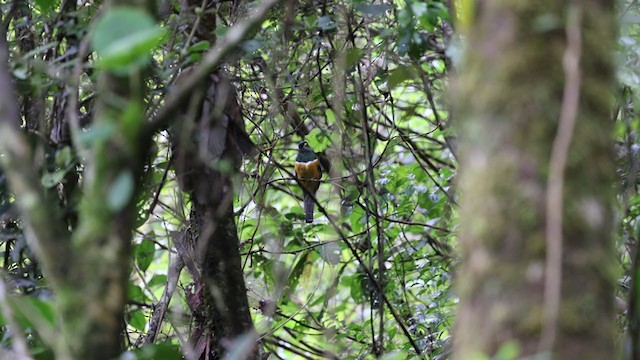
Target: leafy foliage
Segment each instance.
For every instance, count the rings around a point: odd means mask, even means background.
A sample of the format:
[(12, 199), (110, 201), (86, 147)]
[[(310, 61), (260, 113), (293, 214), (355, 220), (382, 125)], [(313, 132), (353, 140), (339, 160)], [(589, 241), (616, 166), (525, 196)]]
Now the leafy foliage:
[[(245, 271), (254, 321), (267, 350), (279, 356), (315, 357), (330, 354), (338, 358), (358, 358), (371, 354), (402, 358), (420, 352), (434, 356), (447, 353), (454, 298), (451, 292), (452, 241), (455, 216), (453, 182), (456, 164), (443, 96), (450, 63), (444, 51), (451, 35), (450, 15), (445, 2), (310, 1), (279, 6), (226, 62), (225, 69), (234, 75), (249, 133), (262, 152), (257, 157), (245, 160), (245, 177), (235, 203)], [(47, 99), (37, 107), (46, 119), (45, 129), (55, 129), (58, 113), (66, 111), (59, 90), (69, 84), (67, 75), (83, 59), (83, 41), (89, 41), (96, 54), (80, 65), (88, 72), (80, 78), (80, 118), (87, 123), (71, 144), (44, 150), (53, 160), (43, 173), (42, 183), (52, 191), (66, 186), (69, 176), (83, 176), (81, 150), (101, 145), (115, 134), (117, 123), (90, 124), (96, 77), (91, 68), (129, 73), (149, 63), (154, 74), (144, 112), (153, 112), (164, 99), (178, 68), (198, 62), (215, 44), (200, 38), (192, 25), (207, 16), (203, 8), (173, 5), (158, 28), (146, 12), (117, 6), (100, 13), (97, 7), (39, 1), (35, 7), (25, 5), (13, 23), (11, 43), (17, 45), (24, 39), (45, 39), (32, 47), (13, 46), (11, 65), (24, 105), (33, 107), (38, 98)], [(155, 138), (156, 149), (145, 177), (133, 252), (133, 268), (128, 288), (127, 335), (131, 350), (139, 347), (149, 326), (150, 308), (159, 301), (172, 276), (174, 239), (185, 222), (187, 210), (170, 165), (170, 151), (165, 132)], [(300, 191), (291, 176), (296, 143), (304, 138), (322, 158), (325, 174), (318, 196), (320, 210), (313, 225), (304, 225)], [(190, 278), (183, 272), (171, 304), (172, 314), (165, 318), (157, 341), (176, 344), (189, 329), (188, 299)], [(111, 182), (106, 204), (113, 212), (124, 208), (133, 194), (136, 180), (130, 172), (121, 172)], [(256, 4), (247, 2), (236, 8), (224, 3), (218, 7), (218, 36), (224, 35)], [(14, 240), (4, 242), (7, 254), (24, 254), (26, 263), (33, 261), (16, 222)], [(26, 295), (29, 288), (47, 288), (40, 275), (16, 288)], [(18, 280), (21, 257), (4, 263)], [(144, 348), (128, 353), (127, 357), (147, 358), (155, 350)], [(71, 196), (62, 205), (72, 214), (78, 203)], [(22, 29), (38, 36), (20, 36)], [(59, 66), (63, 73), (49, 71)], [(160, 35), (167, 34), (156, 48)], [(6, 203), (14, 201), (7, 192)]]
[[(234, 200), (244, 268), (253, 319), (264, 348), (275, 358), (362, 358), (405, 359), (421, 353), (427, 358), (444, 359), (452, 349), (450, 333), (456, 300), (451, 287), (457, 220), (455, 178), (457, 169), (455, 141), (446, 96), (447, 79), (455, 52), (450, 2), (438, 0), (375, 1), (311, 0), (282, 3), (225, 59), (224, 70), (230, 74), (237, 89), (247, 129), (260, 154), (244, 160), (244, 175)], [(159, 20), (142, 11), (119, 7), (105, 8), (101, 2), (37, 1), (0, 4), (9, 27), (10, 66), (32, 147), (38, 152), (40, 182), (64, 215), (57, 220), (74, 229), (80, 196), (74, 187), (86, 174), (84, 150), (105, 145), (121, 125), (132, 139), (138, 130), (137, 119), (153, 116), (171, 92), (180, 69), (200, 62), (216, 44), (199, 37), (194, 26), (213, 10), (166, 1), (158, 6)], [(192, 319), (187, 304), (194, 291), (188, 272), (178, 272), (175, 241), (186, 224), (188, 209), (173, 170), (167, 130), (153, 135), (154, 148), (142, 179), (125, 170), (112, 179), (106, 205), (113, 213), (127, 206), (140, 182), (128, 294), (125, 359), (178, 359), (184, 353)], [(59, 316), (51, 305), (49, 286), (27, 241), (28, 234), (14, 204), (16, 200), (0, 171), (0, 248), (4, 250), (3, 267), (13, 300), (10, 306), (33, 355), (49, 359)], [(624, 187), (620, 197), (622, 285), (621, 294), (626, 297), (634, 274), (640, 204), (636, 189), (638, 154), (637, 85), (637, 29), (632, 14), (637, 5), (630, 4), (626, 17), (632, 24), (621, 33), (621, 50), (625, 63), (619, 74), (624, 87), (618, 109), (618, 131)], [(125, 118), (93, 125), (99, 73), (109, 70), (122, 74), (151, 71), (144, 107), (124, 101)], [(305, 139), (319, 155), (326, 172), (317, 197), (315, 224), (305, 225), (301, 191), (292, 176), (297, 142)], [(220, 2), (215, 9), (218, 23), (216, 36), (227, 34), (257, 6), (257, 2)], [(153, 311), (175, 280), (177, 287), (154, 344), (144, 344)], [(77, 104), (77, 133), (71, 134), (66, 121), (70, 88), (79, 89)], [(10, 348), (13, 341), (11, 333), (3, 331), (0, 346)], [(506, 345), (504, 358), (510, 358), (513, 348)], [(8, 322), (3, 318), (0, 324), (6, 331)]]

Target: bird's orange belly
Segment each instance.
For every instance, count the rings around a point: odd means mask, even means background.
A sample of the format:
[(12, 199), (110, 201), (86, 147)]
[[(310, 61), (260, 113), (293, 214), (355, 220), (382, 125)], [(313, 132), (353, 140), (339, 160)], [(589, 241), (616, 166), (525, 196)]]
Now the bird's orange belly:
[(308, 162), (295, 162), (296, 175), (302, 184), (306, 188), (311, 191), (315, 191), (319, 185), (319, 181), (303, 181), (309, 179), (316, 180), (320, 179), (321, 175), (318, 159)]

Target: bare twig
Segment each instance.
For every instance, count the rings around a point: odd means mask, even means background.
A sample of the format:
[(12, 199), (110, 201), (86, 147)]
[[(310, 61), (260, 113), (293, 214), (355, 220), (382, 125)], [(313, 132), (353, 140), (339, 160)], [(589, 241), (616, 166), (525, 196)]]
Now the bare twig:
[(546, 205), (546, 240), (547, 244), (544, 295), (544, 305), (545, 321), (539, 347), (539, 351), (551, 351), (554, 345), (557, 329), (558, 314), (561, 298), (562, 272), (562, 256), (563, 197), (564, 177), (568, 154), (576, 122), (580, 95), (581, 77), (579, 62), (580, 62), (582, 42), (581, 37), (581, 30), (582, 6), (577, 4), (569, 4), (566, 29), (567, 43), (563, 59), (563, 64), (565, 75), (565, 82), (558, 131), (554, 140), (551, 154), (549, 175), (547, 184)]

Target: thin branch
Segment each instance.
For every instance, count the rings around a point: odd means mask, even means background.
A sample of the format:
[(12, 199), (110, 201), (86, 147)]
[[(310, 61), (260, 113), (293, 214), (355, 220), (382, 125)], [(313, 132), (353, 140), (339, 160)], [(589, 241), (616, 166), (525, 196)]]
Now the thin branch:
[[(56, 209), (52, 206), (39, 182), (40, 177), (34, 166), (34, 156), (26, 138), (21, 131), (21, 121), (17, 102), (8, 68), (9, 57), (7, 45), (6, 34), (2, 33), (0, 37), (0, 154), (0, 161), (16, 199), (24, 221), (26, 238), (30, 246), (36, 253), (47, 273), (49, 282), (55, 285), (63, 281), (63, 275), (73, 262), (70, 258), (72, 253), (68, 242), (59, 241), (65, 232), (55, 219)], [(59, 261), (66, 258), (68, 261)]]
[(348, 238), (342, 229), (312, 193), (307, 191), (301, 184), (297, 178), (286, 168), (281, 164), (274, 160), (273, 162), (278, 168), (289, 176), (295, 179), (299, 186), (310, 196), (317, 207), (320, 213), (326, 216), (330, 224), (355, 258), (357, 262), (363, 270), (367, 278), (371, 283), (375, 289), (376, 292), (382, 296), (383, 302), (389, 309), (393, 317), (412, 347), (420, 358), (424, 358), (422, 352), (402, 318), (401, 316), (386, 295), (380, 285), (376, 280), (375, 276), (369, 267), (367, 267), (363, 259), (358, 253), (354, 245), (348, 241)]
[(551, 351), (554, 345), (557, 331), (558, 314), (561, 300), (562, 268), (562, 256), (563, 197), (564, 177), (569, 150), (577, 118), (580, 94), (581, 76), (579, 65), (582, 45), (581, 30), (582, 6), (578, 4), (569, 4), (566, 29), (567, 45), (563, 59), (563, 64), (565, 75), (565, 82), (558, 131), (554, 140), (551, 154), (549, 175), (547, 184), (546, 205), (546, 238), (547, 244), (544, 295), (544, 305), (545, 321), (539, 347), (541, 351)]
[(33, 359), (29, 353), (28, 347), (25, 339), (23, 335), (22, 330), (13, 315), (7, 294), (6, 287), (6, 283), (2, 277), (0, 277), (0, 302), (2, 311), (2, 315), (8, 327), (11, 331), (12, 346), (16, 357), (15, 358), (19, 360), (26, 360)]
[(215, 67), (219, 65), (223, 58), (229, 53), (236, 48), (239, 43), (254, 27), (260, 24), (267, 15), (270, 9), (278, 4), (281, 0), (265, 0), (256, 8), (252, 16), (234, 26), (228, 31), (226, 35), (219, 38), (214, 47), (207, 52), (200, 63), (193, 67), (193, 71), (187, 76), (180, 83), (168, 96), (163, 106), (143, 130), (143, 138), (149, 136), (163, 128), (168, 124), (172, 117), (182, 104), (183, 102), (187, 100), (199, 83), (208, 76)]

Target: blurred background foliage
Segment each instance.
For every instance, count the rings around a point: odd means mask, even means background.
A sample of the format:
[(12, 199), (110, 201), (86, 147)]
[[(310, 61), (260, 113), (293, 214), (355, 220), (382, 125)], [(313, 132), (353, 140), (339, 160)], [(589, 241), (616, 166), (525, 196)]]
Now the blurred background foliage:
[[(457, 219), (455, 118), (447, 110), (452, 102), (446, 88), (463, 48), (455, 27), (455, 0), (303, 0), (282, 3), (272, 10), (266, 20), (226, 58), (223, 67), (235, 85), (248, 133), (261, 152), (245, 160), (235, 208), (252, 317), (265, 349), (272, 358), (403, 359), (422, 353), (426, 358), (441, 359), (449, 357), (456, 296), (452, 290)], [(116, 13), (98, 1), (0, 1), (11, 57), (9, 64), (24, 112), (37, 112), (39, 127), (26, 128), (41, 163), (42, 185), (54, 192), (68, 176), (83, 177), (82, 156), (70, 145), (48, 136), (64, 116), (67, 91), (74, 67), (87, 71), (80, 79), (80, 123), (86, 130), (79, 142), (92, 143), (110, 131), (88, 127), (96, 88), (95, 75), (100, 67), (130, 71), (146, 61), (151, 72), (145, 112), (152, 115), (170, 91), (178, 69), (198, 62), (213, 45), (194, 34), (194, 25), (212, 10), (218, 23), (218, 36), (223, 36), (259, 4), (251, 1), (219, 2), (212, 8), (186, 7), (179, 1), (156, 2), (157, 17), (135, 12)], [(151, 314), (171, 279), (176, 249), (172, 240), (185, 225), (188, 212), (175, 178), (167, 132), (155, 135), (155, 151), (149, 163), (139, 208), (128, 294), (124, 359), (179, 359), (192, 321), (186, 303), (191, 290), (189, 274), (183, 270), (155, 345), (141, 346)], [(640, 6), (635, 0), (620, 2), (619, 87), (614, 112), (620, 181), (619, 209), (619, 344), (638, 337), (640, 315), (626, 304), (640, 298), (637, 284), (640, 226), (640, 196), (637, 191), (640, 150), (638, 107), (640, 103)], [(13, 205), (15, 200), (0, 171), (0, 248), (6, 284), (1, 292), (22, 295), (0, 301), (13, 304), (15, 320), (24, 331), (31, 353), (38, 359), (53, 358), (49, 346), (56, 320), (47, 281), (25, 241), (25, 230)], [(320, 156), (325, 172), (317, 197), (321, 206), (312, 225), (304, 223), (301, 192), (292, 176), (298, 141), (305, 139)], [(104, 49), (99, 41), (128, 31), (142, 35), (121, 49)], [(6, 349), (13, 343), (3, 315), (0, 345)], [(60, 197), (60, 207), (75, 211), (77, 199)], [(124, 180), (113, 193), (114, 204), (129, 185)], [(95, 53), (87, 50), (87, 41), (93, 36)]]

